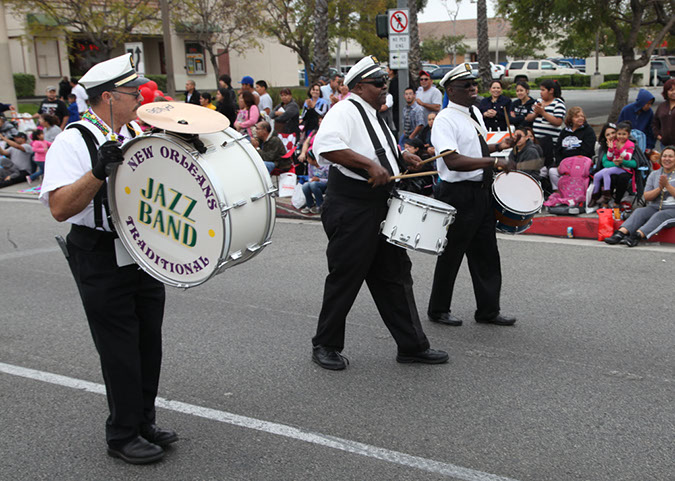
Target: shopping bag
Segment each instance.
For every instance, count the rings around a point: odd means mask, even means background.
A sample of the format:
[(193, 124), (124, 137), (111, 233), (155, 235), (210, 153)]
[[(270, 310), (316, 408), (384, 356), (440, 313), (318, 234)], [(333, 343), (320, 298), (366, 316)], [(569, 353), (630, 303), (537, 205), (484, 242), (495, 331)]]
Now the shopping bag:
[(294, 193), (297, 182), (297, 177), (295, 173), (287, 172), (279, 174), (279, 190), (278, 197), (292, 197)]
[(613, 209), (599, 209), (596, 211), (599, 217), (598, 228), (598, 241), (602, 241), (606, 238), (612, 236), (614, 231), (614, 224)]
[(296, 184), (294, 190), (292, 198), (292, 204), (296, 209), (300, 209), (306, 205), (306, 198), (303, 192), (302, 185), (300, 184)]

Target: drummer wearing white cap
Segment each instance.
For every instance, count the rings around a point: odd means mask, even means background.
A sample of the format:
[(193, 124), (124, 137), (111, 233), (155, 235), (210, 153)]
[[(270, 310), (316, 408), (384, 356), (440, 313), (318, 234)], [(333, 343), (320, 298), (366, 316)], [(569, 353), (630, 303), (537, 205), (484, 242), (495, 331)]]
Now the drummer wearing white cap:
[(179, 439), (174, 431), (158, 428), (155, 423), (155, 400), (158, 388), (162, 352), (161, 331), (165, 298), (164, 286), (133, 264), (126, 264), (115, 254), (124, 252), (109, 221), (107, 201), (106, 180), (114, 165), (124, 161), (120, 144), (140, 133), (140, 128), (133, 121), (142, 99), (138, 87), (148, 81), (135, 72), (130, 53), (95, 65), (80, 80), (89, 95), (91, 107), (79, 122), (72, 124), (56, 138), (47, 155), (40, 200), (49, 207), (54, 219), (72, 223), (71, 231), (62, 245), (83, 302), (89, 325), (100, 359), (110, 412), (105, 426), (109, 455), (134, 464), (144, 464), (160, 460), (164, 454), (163, 447)]
[(511, 147), (515, 141), (509, 138), (500, 144), (488, 145), (484, 137), (486, 130), (480, 113), (474, 105), (477, 97), (477, 85), (469, 63), (459, 65), (446, 74), (439, 84), (446, 89), (449, 100), (448, 107), (442, 110), (435, 120), (431, 135), (431, 142), (436, 152), (448, 153), (436, 161), (441, 181), (437, 198), (455, 207), (457, 213), (453, 224), (449, 226), (447, 247), (437, 261), (427, 315), (431, 321), (443, 324), (457, 326), (462, 324), (462, 320), (452, 314), (450, 309), (455, 280), (463, 259), (466, 254), (477, 304), (474, 317), (477, 322), (501, 325), (511, 325), (517, 322), (515, 318), (502, 315), (500, 311), (501, 269), (495, 229), (496, 224), (491, 189), (493, 170), (500, 169), (510, 171), (514, 165), (506, 158), (491, 158), (489, 153)]
[(379, 228), (387, 213), (387, 203), (393, 183), (389, 179), (400, 172), (399, 162), (418, 164), (419, 157), (406, 153), (401, 157), (393, 135), (378, 113), (386, 98), (388, 75), (375, 58), (370, 56), (362, 59), (348, 72), (344, 80), (353, 95), (348, 101), (339, 102), (326, 114), (312, 146), (321, 165), (331, 165), (325, 201), (322, 208), (322, 222), (328, 238), (327, 256), (329, 272), (325, 282), (323, 302), (313, 343), (312, 360), (324, 369), (343, 370), (347, 364), (343, 355), (346, 318), (362, 285), (365, 280), (382, 318), (398, 346), (397, 361), (403, 363), (418, 362), (432, 364), (444, 363), (449, 359), (446, 352), (431, 349), (421, 326), (412, 290), (411, 263), (405, 250), (388, 243), (379, 233)]

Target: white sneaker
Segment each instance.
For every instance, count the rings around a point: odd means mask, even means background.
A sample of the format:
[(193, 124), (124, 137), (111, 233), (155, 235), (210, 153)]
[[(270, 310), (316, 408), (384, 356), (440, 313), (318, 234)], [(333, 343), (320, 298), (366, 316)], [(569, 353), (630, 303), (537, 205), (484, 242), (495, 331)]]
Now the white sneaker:
[(300, 213), (304, 214), (308, 214), (312, 212), (311, 211), (310, 208), (306, 207), (303, 207), (300, 211)]
[(25, 178), (27, 183), (28, 183), (29, 186), (32, 185), (32, 180), (31, 182), (30, 176), (26, 176)]
[(319, 214), (320, 212), (320, 208), (315, 206), (309, 209), (312, 214)]

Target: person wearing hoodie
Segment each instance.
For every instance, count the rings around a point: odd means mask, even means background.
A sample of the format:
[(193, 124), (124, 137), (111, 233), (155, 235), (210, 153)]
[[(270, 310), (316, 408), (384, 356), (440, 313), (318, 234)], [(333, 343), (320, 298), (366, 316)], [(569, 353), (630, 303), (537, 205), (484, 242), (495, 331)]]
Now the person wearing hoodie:
[(558, 171), (558, 167), (563, 159), (576, 156), (585, 156), (592, 160), (595, 150), (596, 134), (586, 121), (585, 115), (581, 107), (571, 107), (567, 112), (565, 120), (565, 127), (561, 132), (557, 140), (554, 151), (555, 161), (555, 166), (549, 169), (549, 176), (553, 191), (557, 191), (557, 187), (560, 176)]
[(628, 121), (631, 123), (632, 129), (636, 129), (642, 131), (646, 137), (646, 149), (650, 150), (654, 148), (656, 140), (652, 129), (652, 123), (654, 115), (652, 107), (655, 101), (655, 97), (650, 92), (645, 89), (640, 89), (638, 93), (636, 101), (625, 106), (621, 111), (618, 119), (618, 123)]
[(9, 138), (12, 138), (19, 133), (16, 125), (11, 121), (7, 119), (4, 115), (0, 114), (0, 134), (5, 136)]
[(21, 173), (20, 171), (13, 163), (9, 158), (3, 156), (0, 160), (0, 187), (4, 187), (18, 183), (22, 182)]

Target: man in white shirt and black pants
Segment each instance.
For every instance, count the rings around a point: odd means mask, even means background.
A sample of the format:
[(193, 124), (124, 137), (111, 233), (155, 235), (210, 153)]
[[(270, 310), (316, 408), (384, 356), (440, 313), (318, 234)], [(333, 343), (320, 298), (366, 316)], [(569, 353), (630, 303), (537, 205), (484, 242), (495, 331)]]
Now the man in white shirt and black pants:
[(431, 142), (437, 152), (448, 153), (436, 161), (441, 180), (438, 199), (453, 206), (458, 211), (453, 224), (449, 226), (447, 247), (437, 261), (428, 309), (429, 321), (456, 326), (462, 325), (462, 320), (451, 314), (451, 303), (455, 280), (463, 259), (466, 255), (474, 289), (477, 306), (474, 317), (476, 322), (503, 325), (513, 325), (517, 319), (500, 314), (501, 269), (495, 229), (496, 225), (491, 188), (493, 171), (499, 169), (509, 171), (515, 166), (506, 158), (491, 158), (489, 153), (511, 147), (515, 142), (510, 138), (499, 144), (488, 145), (484, 138), (486, 131), (480, 111), (474, 106), (477, 94), (477, 84), (471, 72), (471, 65), (462, 63), (446, 74), (440, 83), (441, 87), (445, 87), (450, 101), (435, 119), (431, 136)]
[[(412, 289), (411, 263), (405, 250), (388, 243), (379, 233), (379, 227), (388, 212), (387, 203), (392, 185), (389, 179), (400, 172), (398, 162), (399, 155), (395, 138), (378, 113), (385, 100), (387, 92), (387, 74), (374, 57), (365, 57), (349, 70), (345, 80), (353, 95), (350, 100), (338, 103), (327, 113), (314, 141), (313, 149), (322, 165), (332, 165), (328, 180), (327, 197), (323, 205), (322, 222), (328, 238), (327, 256), (329, 272), (325, 284), (323, 302), (313, 343), (313, 361), (325, 369), (340, 370), (347, 366), (345, 358), (340, 354), (344, 346), (346, 318), (362, 285), (366, 281), (381, 316), (398, 345), (397, 361), (401, 363), (417, 362), (440, 365), (449, 359), (446, 352), (430, 349), (419, 319)], [(419, 162), (419, 157), (405, 153), (403, 159), (414, 166)], [(376, 150), (373, 138), (380, 144), (379, 156)], [(368, 132), (368, 126), (372, 127), (372, 137)]]
[(162, 354), (161, 330), (165, 299), (164, 286), (133, 264), (118, 263), (115, 243), (120, 243), (107, 217), (106, 180), (114, 165), (125, 161), (120, 145), (140, 132), (140, 127), (133, 121), (142, 99), (138, 87), (149, 80), (138, 76), (133, 66), (130, 53), (95, 65), (79, 81), (88, 91), (92, 109), (57, 137), (48, 151), (40, 200), (49, 207), (54, 219), (72, 224), (64, 249), (79, 291), (96, 348), (99, 354), (110, 413), (107, 419), (105, 429), (109, 455), (133, 464), (144, 464), (157, 461), (164, 456), (164, 447), (179, 439), (174, 431), (157, 427), (155, 423), (155, 400), (158, 388)]

